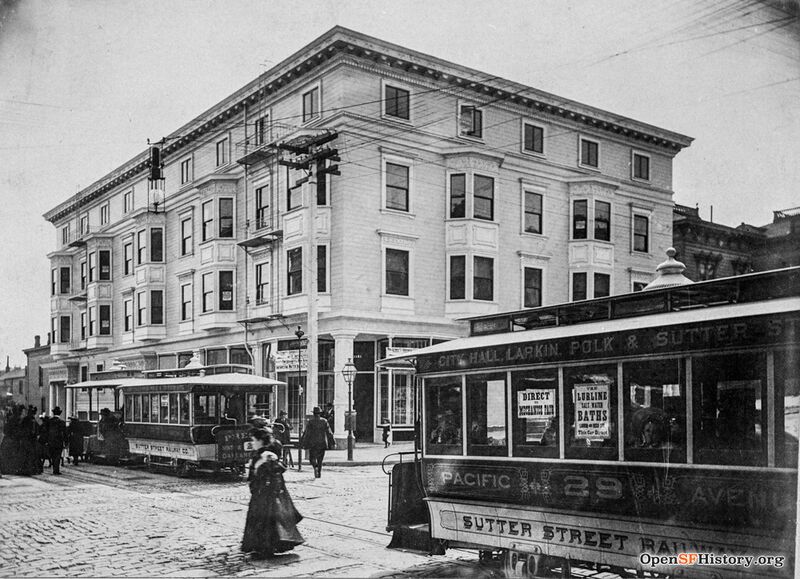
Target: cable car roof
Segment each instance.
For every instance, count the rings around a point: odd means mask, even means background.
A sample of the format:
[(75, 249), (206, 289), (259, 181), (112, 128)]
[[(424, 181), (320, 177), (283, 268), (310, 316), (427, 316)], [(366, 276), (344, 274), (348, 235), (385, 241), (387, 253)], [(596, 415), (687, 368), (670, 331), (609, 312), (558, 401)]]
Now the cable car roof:
[(199, 376), (189, 376), (158, 378), (128, 378), (86, 381), (68, 385), (67, 388), (97, 388), (116, 387), (124, 389), (131, 388), (137, 388), (146, 389), (161, 386), (178, 386), (187, 387), (203, 385), (208, 386), (263, 386), (286, 385), (284, 382), (256, 375), (239, 373), (230, 373), (228, 374), (220, 374)]

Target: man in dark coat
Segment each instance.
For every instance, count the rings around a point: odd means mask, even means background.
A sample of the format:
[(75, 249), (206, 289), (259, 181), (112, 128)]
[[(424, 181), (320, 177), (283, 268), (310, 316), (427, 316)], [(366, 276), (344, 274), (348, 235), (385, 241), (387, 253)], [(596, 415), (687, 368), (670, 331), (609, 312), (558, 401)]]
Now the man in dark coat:
[(317, 478), (321, 477), (321, 470), (325, 452), (329, 446), (329, 441), (333, 439), (333, 435), (328, 422), (325, 418), (321, 417), (321, 409), (318, 407), (313, 407), (313, 417), (308, 420), (302, 438), (302, 447), (308, 449), (309, 456), (309, 460), (314, 469), (315, 477)]
[(67, 433), (67, 428), (64, 422), (60, 417), (62, 411), (60, 407), (56, 406), (52, 411), (53, 415), (47, 422), (47, 443), (49, 460), (53, 470), (53, 475), (60, 475), (61, 458)]

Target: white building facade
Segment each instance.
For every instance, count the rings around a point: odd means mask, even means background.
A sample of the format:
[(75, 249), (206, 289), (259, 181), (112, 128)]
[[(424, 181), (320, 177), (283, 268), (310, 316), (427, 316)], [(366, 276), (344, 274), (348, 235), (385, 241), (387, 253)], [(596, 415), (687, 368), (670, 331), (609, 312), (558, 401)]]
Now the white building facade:
[[(93, 418), (62, 387), (120, 363), (131, 369), (182, 367), (197, 350), (205, 363), (246, 363), (289, 384), (263, 395), (273, 417), (283, 408), (297, 424), (312, 406), (334, 403), (336, 437), (342, 437), (349, 390), (340, 370), (351, 359), (359, 371), (351, 387), (359, 440), (379, 439), (380, 423), (391, 420), (396, 439), (412, 436), (414, 415), (413, 381), (402, 371), (376, 370), (373, 362), (393, 353), (465, 335), (462, 317), (632, 291), (646, 284), (672, 241), (672, 160), (689, 138), (337, 27), (171, 134), (159, 148), (163, 161), (163, 190), (154, 190), (146, 151), (45, 214), (55, 228), (55, 250), (48, 255), (51, 262), (51, 399), (71, 411)], [(310, 179), (296, 144), (327, 139), (328, 160), (310, 162)], [(319, 170), (336, 164), (339, 174)]]

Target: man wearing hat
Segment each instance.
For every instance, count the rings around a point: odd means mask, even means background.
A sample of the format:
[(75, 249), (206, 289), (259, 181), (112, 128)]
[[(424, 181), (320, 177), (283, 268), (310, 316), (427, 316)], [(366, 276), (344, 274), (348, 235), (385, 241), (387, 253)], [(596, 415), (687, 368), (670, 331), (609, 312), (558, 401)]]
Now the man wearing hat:
[(47, 444), (49, 460), (53, 470), (53, 475), (60, 475), (61, 459), (67, 432), (66, 426), (64, 422), (60, 417), (62, 411), (60, 407), (56, 406), (52, 411), (53, 417), (47, 421), (46, 445)]
[(292, 426), (287, 414), (286, 410), (281, 410), (278, 417), (275, 421), (275, 425), (281, 425), (275, 428), (275, 437), (280, 441), (283, 446), (283, 455), (282, 459), (286, 465), (287, 455), (290, 449), (286, 446), (290, 444), (290, 433)]
[(329, 441), (333, 441), (333, 434), (327, 420), (321, 416), (321, 409), (318, 407), (313, 407), (313, 417), (308, 420), (302, 439), (302, 447), (308, 449), (309, 455), (309, 460), (314, 469), (315, 477), (317, 478), (321, 477), (321, 470), (325, 452), (329, 446)]

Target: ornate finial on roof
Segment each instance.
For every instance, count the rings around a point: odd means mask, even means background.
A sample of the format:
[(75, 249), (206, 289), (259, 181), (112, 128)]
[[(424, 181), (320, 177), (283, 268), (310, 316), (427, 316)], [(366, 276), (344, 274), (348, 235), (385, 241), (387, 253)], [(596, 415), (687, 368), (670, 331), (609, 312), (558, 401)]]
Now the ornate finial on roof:
[(686, 285), (694, 283), (683, 275), (686, 268), (683, 263), (674, 259), (677, 251), (671, 247), (666, 250), (667, 260), (658, 265), (656, 269), (656, 278), (643, 289), (647, 290)]

